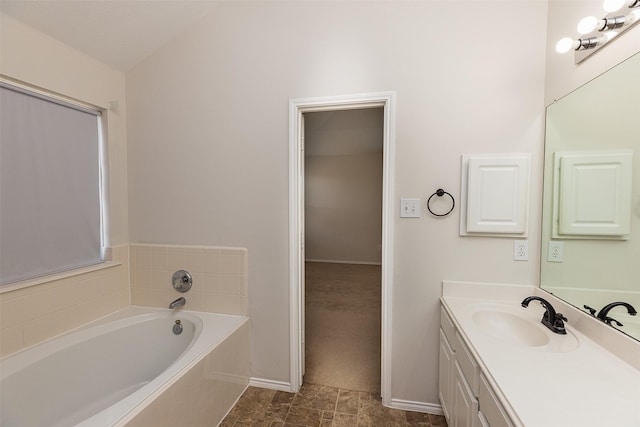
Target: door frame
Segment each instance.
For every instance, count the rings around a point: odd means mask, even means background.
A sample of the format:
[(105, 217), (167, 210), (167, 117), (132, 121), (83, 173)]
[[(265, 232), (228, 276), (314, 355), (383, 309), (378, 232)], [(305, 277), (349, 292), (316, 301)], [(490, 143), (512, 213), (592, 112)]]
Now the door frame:
[(292, 393), (300, 390), (304, 366), (304, 344), (302, 335), (304, 326), (304, 290), (301, 286), (304, 282), (304, 245), (304, 167), (303, 114), (308, 112), (329, 111), (382, 107), (384, 112), (383, 151), (382, 239), (381, 298), (381, 391), (383, 402), (387, 406), (391, 403), (392, 309), (393, 269), (394, 160), (395, 92), (381, 92), (360, 94), (298, 99), (290, 99), (289, 104), (289, 248), (290, 280), (290, 386)]

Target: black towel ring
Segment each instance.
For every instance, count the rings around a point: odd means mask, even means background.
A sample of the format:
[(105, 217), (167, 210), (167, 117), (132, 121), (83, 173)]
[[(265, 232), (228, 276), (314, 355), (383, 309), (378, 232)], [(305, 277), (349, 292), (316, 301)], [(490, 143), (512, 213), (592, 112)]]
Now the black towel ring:
[[(447, 215), (451, 213), (453, 210), (455, 206), (455, 200), (453, 196), (449, 193), (442, 189), (437, 189), (437, 191), (430, 196), (427, 201), (427, 208), (431, 214), (438, 217), (442, 217)], [(441, 197), (446, 194), (451, 198), (451, 200), (452, 204), (450, 209), (445, 213), (441, 214), (436, 213), (431, 210), (430, 205), (431, 199), (435, 196)]]

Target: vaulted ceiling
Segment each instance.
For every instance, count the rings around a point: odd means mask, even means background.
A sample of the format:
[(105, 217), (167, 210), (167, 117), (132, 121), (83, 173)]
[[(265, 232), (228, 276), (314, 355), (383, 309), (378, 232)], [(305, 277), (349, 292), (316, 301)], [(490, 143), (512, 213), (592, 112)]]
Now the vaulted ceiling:
[(109, 65), (123, 72), (127, 71), (146, 57), (188, 28), (191, 24), (216, 8), (222, 2), (203, 0), (68, 0), (0, 0), (0, 10), (5, 14)]

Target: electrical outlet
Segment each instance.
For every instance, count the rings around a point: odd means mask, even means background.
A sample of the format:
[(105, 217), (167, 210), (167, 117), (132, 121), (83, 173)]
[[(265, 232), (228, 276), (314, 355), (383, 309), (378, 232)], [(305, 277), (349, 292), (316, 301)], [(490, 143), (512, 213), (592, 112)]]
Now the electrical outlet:
[(420, 218), (420, 199), (406, 198), (401, 198), (401, 205), (400, 218)]
[(513, 260), (524, 261), (528, 260), (528, 240), (514, 240), (514, 249)]
[(560, 263), (563, 262), (563, 242), (557, 241), (549, 241), (548, 249), (548, 253), (547, 262), (556, 262)]

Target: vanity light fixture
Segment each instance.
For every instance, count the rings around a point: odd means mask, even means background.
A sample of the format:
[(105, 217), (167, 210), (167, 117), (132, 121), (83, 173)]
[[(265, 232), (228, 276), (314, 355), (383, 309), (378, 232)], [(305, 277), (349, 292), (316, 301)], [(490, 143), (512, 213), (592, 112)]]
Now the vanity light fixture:
[(640, 9), (637, 9), (625, 16), (622, 15), (613, 17), (606, 17), (602, 19), (598, 19), (594, 16), (589, 16), (584, 18), (578, 23), (577, 28), (578, 33), (583, 35), (591, 33), (597, 30), (600, 32), (619, 29), (626, 25), (630, 25), (640, 18)]
[(556, 45), (556, 51), (559, 53), (565, 53), (572, 49), (576, 51), (592, 49), (607, 42), (618, 34), (612, 31), (604, 34), (601, 36), (597, 36), (585, 38), (573, 39), (569, 37), (561, 39)]
[(604, 0), (603, 9), (609, 13), (601, 19), (591, 16), (583, 18), (577, 25), (577, 32), (581, 35), (576, 39), (566, 37), (560, 40), (556, 45), (556, 51), (560, 53), (565, 53), (571, 50), (575, 50), (575, 59), (576, 63), (581, 62), (601, 47), (612, 40), (614, 37), (623, 32), (640, 21), (640, 0)]

